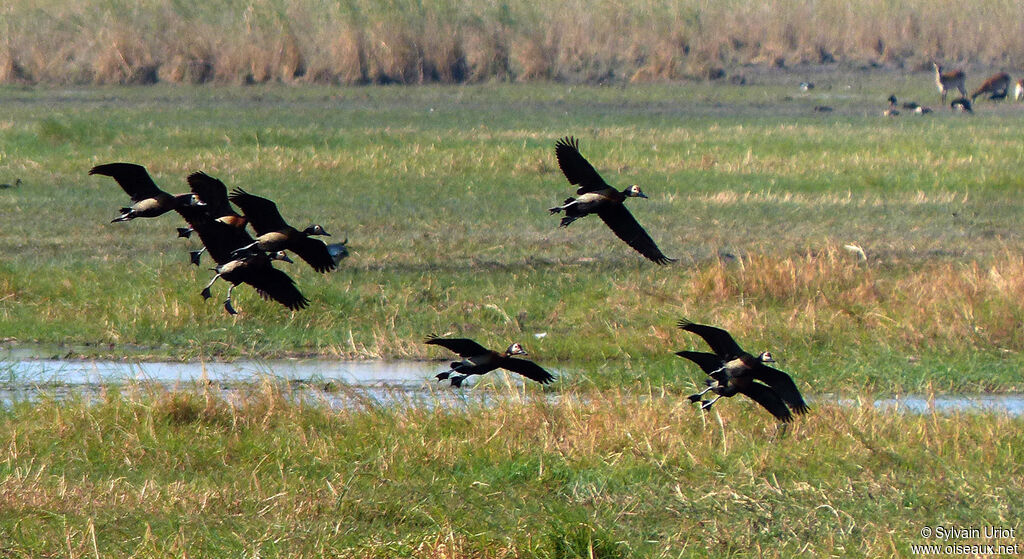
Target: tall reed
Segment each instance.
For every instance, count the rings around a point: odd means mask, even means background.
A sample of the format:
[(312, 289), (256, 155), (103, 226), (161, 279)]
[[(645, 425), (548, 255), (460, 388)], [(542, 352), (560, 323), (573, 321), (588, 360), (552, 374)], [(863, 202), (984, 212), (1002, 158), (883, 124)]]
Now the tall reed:
[(651, 81), (724, 76), (724, 69), (749, 64), (776, 66), (804, 63), (888, 64), (913, 69), (926, 69), (930, 59), (1016, 69), (1024, 57), (1024, 39), (1006, 29), (1005, 22), (1024, 20), (1024, 4), (985, 0), (965, 6), (914, 0), (848, 2), (837, 0), (796, 0), (783, 2), (634, 0), (622, 3), (494, 1), (348, 0), (342, 2), (257, 0), (204, 3), (109, 0), (86, 0), (74, 3), (13, 0), (0, 9), (0, 81), (55, 84), (185, 82), (253, 83), (271, 81), (349, 84), (553, 80), (596, 82), (615, 80)]

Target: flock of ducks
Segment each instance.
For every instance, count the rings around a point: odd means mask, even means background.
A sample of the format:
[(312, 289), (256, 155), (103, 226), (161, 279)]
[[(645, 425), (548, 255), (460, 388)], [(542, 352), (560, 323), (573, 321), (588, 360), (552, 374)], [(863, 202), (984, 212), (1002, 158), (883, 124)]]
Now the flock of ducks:
[[(955, 112), (973, 113), (973, 104), (979, 96), (986, 95), (989, 100), (1000, 101), (1008, 97), (1012, 77), (1007, 72), (997, 72), (984, 81), (968, 98), (965, 82), (967, 74), (961, 69), (944, 71), (941, 65), (933, 61), (936, 86), (941, 96), (941, 102), (945, 104), (949, 91), (955, 90), (961, 95), (950, 102), (950, 108)], [(933, 113), (932, 109), (914, 102), (906, 102), (899, 104), (895, 94), (888, 97), (889, 105), (883, 112), (883, 116), (892, 117), (901, 115), (900, 109), (904, 109), (915, 115), (923, 115)], [(1024, 78), (1016, 81), (1014, 97), (1018, 101), (1024, 100)]]
[[(93, 167), (88, 174), (112, 177), (130, 197), (132, 205), (120, 208), (120, 214), (111, 223), (130, 221), (137, 218), (154, 218), (173, 211), (182, 216), (189, 227), (178, 229), (178, 236), (189, 237), (195, 232), (205, 248), (190, 253), (190, 261), (197, 266), (204, 251), (216, 262), (215, 275), (201, 292), (205, 300), (211, 297), (211, 288), (218, 278), (230, 283), (223, 306), (229, 314), (237, 314), (231, 299), (232, 289), (243, 283), (252, 286), (262, 298), (275, 301), (292, 310), (307, 308), (309, 301), (299, 291), (291, 277), (273, 266), (273, 260), (292, 262), (285, 251), (292, 251), (318, 272), (327, 272), (337, 267), (337, 261), (326, 244), (311, 235), (330, 235), (318, 224), (300, 231), (286, 224), (273, 201), (236, 189), (228, 196), (227, 188), (221, 181), (202, 172), (192, 173), (187, 179), (191, 192), (175, 195), (169, 194), (158, 187), (143, 166), (131, 163), (110, 163)], [(257, 236), (253, 238), (245, 229), (250, 225)], [(232, 208), (231, 202), (243, 211), (241, 215)]]
[[(286, 223), (274, 202), (236, 187), (229, 196), (225, 183), (200, 171), (187, 176), (190, 192), (173, 195), (159, 188), (142, 165), (120, 162), (94, 166), (88, 174), (112, 177), (129, 196), (132, 204), (121, 208), (113, 223), (157, 217), (173, 211), (183, 218), (188, 226), (178, 228), (178, 236), (188, 238), (195, 233), (205, 248), (190, 252), (190, 261), (197, 266), (204, 251), (216, 262), (215, 275), (200, 292), (205, 299), (211, 298), (211, 288), (219, 278), (230, 283), (223, 308), (231, 315), (237, 314), (230, 297), (235, 286), (248, 283), (262, 298), (275, 301), (294, 311), (307, 307), (309, 302), (296, 287), (294, 280), (283, 271), (274, 267), (274, 261), (292, 262), (287, 253), (292, 252), (318, 272), (325, 273), (335, 269), (345, 254), (345, 242), (330, 246), (313, 236), (330, 236), (318, 223), (301, 230)], [(775, 362), (767, 351), (755, 358), (742, 350), (724, 329), (680, 321), (679, 328), (701, 335), (715, 353), (682, 351), (677, 354), (696, 363), (707, 375), (705, 391), (690, 396), (691, 401), (708, 410), (718, 399), (744, 393), (784, 423), (809, 410), (790, 376), (764, 364)], [(579, 219), (595, 213), (623, 242), (651, 261), (663, 266), (677, 260), (666, 256), (623, 204), (627, 198), (648, 198), (635, 183), (621, 191), (608, 184), (580, 152), (578, 139), (566, 136), (555, 143), (555, 153), (560, 169), (571, 185), (577, 186), (576, 195), (549, 209), (551, 214), (563, 214), (558, 227), (566, 227)], [(444, 347), (463, 358), (450, 364), (449, 369), (436, 375), (438, 381), (447, 380), (457, 388), (471, 375), (482, 375), (500, 368), (545, 385), (556, 377), (532, 361), (515, 357), (528, 354), (520, 343), (512, 343), (502, 352), (491, 350), (470, 339), (429, 336), (423, 343)], [(705, 402), (700, 397), (711, 390), (718, 397)], [(246, 229), (251, 226), (255, 238)]]

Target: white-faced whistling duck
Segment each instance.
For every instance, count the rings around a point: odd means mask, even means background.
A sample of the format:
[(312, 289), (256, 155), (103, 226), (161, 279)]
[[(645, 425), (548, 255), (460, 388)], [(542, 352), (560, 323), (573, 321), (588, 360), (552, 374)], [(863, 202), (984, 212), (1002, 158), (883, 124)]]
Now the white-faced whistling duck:
[[(245, 218), (236, 212), (229, 204), (227, 188), (222, 181), (208, 175), (201, 171), (190, 174), (187, 178), (191, 191), (206, 205), (205, 212), (212, 218), (228, 225), (244, 228), (247, 222)], [(188, 238), (192, 232), (192, 228), (178, 228), (179, 237)]]
[(970, 100), (965, 97), (960, 97), (950, 102), (950, 107), (954, 112), (958, 112), (973, 113), (972, 105)]
[(944, 105), (946, 101), (948, 90), (957, 89), (962, 97), (966, 97), (965, 80), (965, 75), (963, 71), (959, 69), (943, 72), (942, 66), (933, 61), (933, 66), (935, 70), (935, 77), (936, 85), (941, 95), (941, 101)]
[(576, 192), (579, 197), (566, 199), (563, 204), (549, 209), (552, 214), (564, 211), (566, 216), (561, 219), (560, 227), (566, 227), (575, 220), (595, 212), (619, 238), (645, 257), (660, 265), (665, 265), (676, 260), (665, 256), (624, 205), (624, 200), (629, 197), (648, 198), (637, 185), (632, 185), (621, 192), (606, 183), (603, 179), (578, 150), (578, 140), (572, 137), (566, 137), (557, 141), (555, 150), (560, 169), (571, 184), (580, 186)]
[(889, 103), (889, 107), (883, 112), (883, 116), (892, 117), (901, 114), (897, 108), (897, 98), (892, 94), (888, 99)]
[(450, 370), (435, 375), (437, 380), (450, 380), (452, 386), (459, 387), (469, 375), (483, 375), (499, 367), (519, 374), (529, 379), (545, 384), (552, 382), (555, 377), (532, 361), (510, 357), (514, 355), (528, 355), (520, 344), (514, 342), (502, 353), (487, 349), (474, 341), (466, 338), (442, 338), (430, 335), (423, 343), (442, 346), (460, 355), (464, 360), (450, 363)]
[(128, 163), (112, 163), (95, 166), (89, 171), (89, 175), (97, 174), (112, 177), (130, 197), (133, 203), (130, 207), (124, 207), (120, 209), (121, 215), (110, 222), (126, 221), (139, 217), (155, 217), (184, 206), (202, 206), (203, 202), (199, 201), (194, 193), (172, 195), (160, 189), (154, 182), (144, 167), (140, 165)]
[(331, 236), (319, 225), (311, 225), (301, 232), (285, 222), (274, 202), (268, 199), (250, 194), (236, 187), (232, 192), (229, 200), (240, 208), (258, 236), (250, 246), (240, 247), (239, 251), (255, 247), (267, 252), (290, 250), (299, 256), (318, 272), (327, 272), (337, 267), (325, 243), (317, 239), (310, 238), (311, 235)]
[[(203, 217), (228, 225), (244, 229), (247, 222), (246, 218), (237, 213), (229, 204), (227, 188), (223, 182), (200, 171), (190, 174), (187, 178), (191, 191), (206, 205), (203, 209)], [(207, 249), (189, 251), (191, 264), (199, 265), (201, 254)], [(189, 238), (193, 231), (193, 227), (177, 228), (179, 237)], [(190, 220), (189, 216), (185, 216), (186, 220)]]
[[(803, 414), (809, 410), (791, 377), (786, 373), (765, 365), (775, 361), (769, 352), (764, 352), (755, 357), (741, 349), (728, 332), (719, 328), (693, 323), (684, 319), (678, 322), (678, 328), (695, 333), (704, 339), (715, 353), (680, 351), (675, 354), (695, 362), (709, 376), (706, 390), (689, 396), (690, 402), (701, 402), (703, 409), (708, 409), (719, 399), (741, 393), (749, 397), (766, 409), (781, 422), (790, 422), (793, 418), (792, 413)], [(718, 395), (714, 400), (702, 401), (701, 397), (709, 391)]]
[(195, 213), (191, 219), (186, 218), (206, 248), (208, 253), (218, 265), (213, 270), (217, 273), (204, 288), (202, 294), (205, 300), (211, 296), (210, 288), (219, 277), (231, 283), (223, 306), (229, 314), (237, 314), (232, 304), (231, 295), (234, 287), (242, 283), (250, 284), (262, 298), (276, 301), (292, 310), (298, 310), (308, 306), (308, 301), (298, 290), (292, 278), (284, 272), (273, 267), (272, 260), (292, 261), (282, 252), (275, 252), (266, 254), (256, 250), (248, 250), (236, 255), (236, 249), (252, 243), (253, 239), (243, 228), (230, 225)]
[(975, 91), (970, 96), (971, 101), (974, 102), (978, 96), (987, 93), (990, 100), (1002, 100), (1006, 98), (1011, 82), (1011, 78), (1009, 74), (1005, 72), (1000, 72), (991, 76)]
[(0, 189), (7, 189), (11, 188), (20, 187), (22, 183), (22, 179), (21, 178), (17, 178), (14, 184), (5, 183), (1, 184), (0, 185)]

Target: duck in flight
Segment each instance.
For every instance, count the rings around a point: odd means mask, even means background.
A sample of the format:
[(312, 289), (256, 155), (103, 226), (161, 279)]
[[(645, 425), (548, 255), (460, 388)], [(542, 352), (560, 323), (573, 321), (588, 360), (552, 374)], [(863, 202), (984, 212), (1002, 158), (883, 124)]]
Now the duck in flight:
[(283, 271), (275, 268), (272, 263), (273, 259), (292, 262), (283, 251), (268, 253), (256, 250), (236, 250), (250, 244), (254, 241), (244, 228), (215, 219), (200, 208), (185, 207), (178, 210), (199, 238), (210, 256), (218, 264), (213, 270), (217, 273), (201, 292), (205, 300), (211, 297), (211, 288), (218, 278), (231, 283), (223, 306), (229, 314), (237, 314), (231, 297), (234, 287), (243, 283), (251, 285), (262, 298), (275, 301), (292, 310), (299, 310), (308, 306), (308, 301), (297, 288), (293, 279)]
[(487, 349), (473, 340), (462, 338), (443, 338), (436, 336), (429, 336), (424, 343), (444, 347), (458, 354), (464, 360), (450, 363), (450, 370), (435, 375), (437, 380), (450, 380), (452, 386), (459, 387), (469, 375), (483, 375), (499, 367), (519, 374), (529, 379), (545, 384), (552, 382), (554, 378), (550, 373), (531, 361), (512, 357), (514, 355), (528, 355), (519, 343), (513, 343), (502, 353)]
[(575, 220), (590, 214), (597, 214), (618, 237), (643, 256), (660, 265), (665, 265), (676, 260), (665, 256), (652, 239), (631, 214), (623, 203), (628, 197), (648, 198), (636, 184), (621, 191), (607, 184), (594, 168), (578, 151), (578, 140), (570, 136), (557, 140), (555, 148), (557, 161), (561, 170), (570, 183), (578, 186), (576, 198), (567, 198), (562, 205), (548, 209), (553, 214), (565, 212), (559, 227), (566, 227)]
[(274, 252), (282, 250), (290, 250), (300, 257), (318, 272), (327, 272), (336, 268), (336, 264), (324, 242), (310, 237), (314, 235), (331, 236), (319, 225), (312, 225), (301, 231), (286, 223), (274, 202), (266, 198), (253, 195), (239, 188), (234, 188), (229, 199), (242, 210), (245, 217), (252, 226), (257, 236), (250, 245), (238, 248), (237, 252), (255, 248), (267, 252)]
[(171, 195), (158, 187), (143, 166), (135, 164), (119, 162), (95, 166), (89, 171), (89, 175), (102, 175), (112, 177), (130, 197), (133, 205), (120, 208), (121, 215), (111, 221), (112, 223), (132, 220), (139, 217), (145, 218), (156, 217), (173, 210), (187, 206), (203, 206), (203, 204), (193, 192), (176, 195)]
[[(715, 353), (680, 351), (675, 354), (695, 362), (708, 376), (706, 390), (689, 396), (690, 402), (701, 403), (701, 409), (708, 409), (721, 398), (741, 393), (754, 400), (782, 422), (792, 421), (793, 413), (804, 414), (809, 409), (789, 374), (766, 365), (775, 362), (769, 352), (763, 352), (755, 357), (741, 348), (727, 331), (716, 327), (693, 323), (685, 319), (678, 322), (678, 328), (700, 335)], [(702, 396), (711, 390), (718, 396), (711, 401), (702, 401)]]

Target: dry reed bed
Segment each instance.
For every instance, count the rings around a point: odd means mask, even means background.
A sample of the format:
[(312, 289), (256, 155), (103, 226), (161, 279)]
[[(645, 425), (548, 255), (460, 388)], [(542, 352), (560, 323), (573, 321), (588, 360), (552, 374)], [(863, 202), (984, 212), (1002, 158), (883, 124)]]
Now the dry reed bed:
[(751, 63), (772, 66), (808, 62), (891, 63), (911, 68), (925, 68), (929, 58), (1019, 68), (1024, 60), (1024, 38), (1005, 23), (1024, 20), (1024, 5), (988, 0), (966, 5), (936, 5), (925, 0), (846, 2), (837, 1), (755, 2), (645, 1), (594, 4), (580, 1), (552, 3), (513, 1), (428, 2), (355, 0), (347, 3), (253, 1), (221, 3), (105, 2), (54, 3), (40, 8), (38, 2), (14, 0), (1, 8), (4, 40), (0, 42), (0, 82), (62, 83), (245, 82), (404, 83), (556, 79), (583, 80), (629, 79), (640, 81), (722, 76), (722, 68)]
[[(774, 557), (791, 556), (795, 550), (819, 556), (842, 549), (863, 556), (885, 556), (918, 542), (921, 525), (969, 521), (1013, 525), (1013, 505), (1024, 493), (1017, 471), (1022, 447), (1020, 421), (998, 414), (917, 416), (880, 412), (867, 404), (849, 407), (821, 404), (782, 433), (748, 402), (725, 401), (711, 414), (700, 414), (680, 396), (612, 391), (550, 401), (517, 391), (504, 394), (494, 405), (463, 408), (378, 408), (353, 392), (352, 406), (341, 409), (298, 403), (276, 385), (266, 383), (228, 401), (201, 389), (173, 393), (137, 386), (93, 404), (77, 401), (20, 406), (0, 418), (0, 508), (34, 526), (50, 526), (56, 533), (30, 551), (68, 556), (147, 556), (161, 553), (199, 555), (283, 545), (285, 557), (327, 551), (354, 556), (394, 556), (400, 548), (417, 556), (457, 557), (516, 556), (545, 547), (552, 530), (570, 531), (581, 525), (592, 542), (616, 556), (654, 536), (646, 551), (730, 552)], [(557, 501), (583, 513), (576, 523), (537, 503)], [(378, 517), (388, 518), (390, 533), (369, 529)], [(910, 471), (932, 471), (933, 476), (907, 476)], [(401, 504), (388, 500), (405, 494)]]

